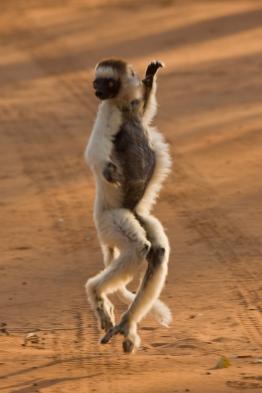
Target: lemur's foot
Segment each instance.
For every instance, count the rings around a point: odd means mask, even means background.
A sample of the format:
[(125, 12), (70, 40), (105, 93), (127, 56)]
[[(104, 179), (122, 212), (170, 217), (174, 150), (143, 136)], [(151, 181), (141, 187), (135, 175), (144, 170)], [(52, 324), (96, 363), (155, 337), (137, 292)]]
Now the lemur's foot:
[(114, 308), (110, 301), (108, 299), (107, 301), (104, 299), (100, 299), (97, 303), (97, 307), (96, 309), (97, 313), (100, 323), (100, 327), (107, 332), (114, 326), (115, 319), (114, 314)]
[(102, 345), (103, 344), (107, 344), (111, 339), (114, 335), (120, 334), (126, 336), (128, 333), (128, 323), (127, 321), (123, 321), (116, 325), (114, 326), (109, 329), (105, 335), (101, 340)]
[(101, 340), (102, 345), (103, 344), (107, 344), (111, 339), (114, 335), (120, 334), (124, 336), (125, 337), (122, 345), (123, 347), (123, 351), (127, 353), (129, 353), (133, 352), (135, 348), (139, 347), (140, 342), (140, 338), (136, 332), (136, 324), (130, 325), (129, 320), (124, 317), (120, 323), (109, 330)]

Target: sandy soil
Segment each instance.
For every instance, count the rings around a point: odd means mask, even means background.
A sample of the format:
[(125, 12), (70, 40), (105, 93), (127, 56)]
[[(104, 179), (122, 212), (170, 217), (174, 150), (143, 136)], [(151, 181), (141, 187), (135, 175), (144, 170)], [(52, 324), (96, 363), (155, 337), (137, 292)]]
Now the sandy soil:
[[(0, 391), (13, 393), (54, 392), (167, 393), (184, 392), (201, 393), (256, 392), (262, 389), (262, 365), (260, 299), (259, 291), (262, 287), (262, 202), (261, 172), (262, 168), (262, 78), (262, 1), (123, 1), (110, 6), (103, 0), (94, 8), (95, 1), (73, 0), (1, 0), (0, 33), (0, 155), (1, 177), (0, 346)], [(133, 356), (122, 355), (120, 337), (104, 348), (99, 343), (100, 333), (85, 298), (84, 287), (85, 280), (103, 267), (92, 219), (93, 180), (83, 161), (83, 152), (97, 108), (97, 102), (91, 91), (92, 69), (97, 60), (113, 55), (126, 58), (142, 73), (149, 60), (159, 58), (168, 66), (159, 78), (159, 112), (156, 122), (171, 144), (174, 168), (155, 210), (167, 229), (172, 248), (169, 277), (162, 297), (171, 306), (174, 316), (173, 325), (168, 329), (158, 326), (150, 316), (141, 324), (142, 348)], [(214, 369), (221, 356), (226, 356), (231, 364), (228, 368)], [(25, 342), (26, 334), (36, 332), (36, 338)], [(118, 318), (124, 307), (118, 303)]]

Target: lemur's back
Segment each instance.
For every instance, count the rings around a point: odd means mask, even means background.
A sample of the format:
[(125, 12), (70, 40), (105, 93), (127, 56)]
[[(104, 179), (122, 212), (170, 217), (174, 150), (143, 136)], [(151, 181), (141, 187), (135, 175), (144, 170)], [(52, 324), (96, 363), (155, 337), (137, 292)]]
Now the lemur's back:
[(112, 157), (122, 169), (122, 179), (121, 183), (122, 193), (122, 207), (134, 210), (139, 201), (141, 200), (150, 181), (154, 172), (156, 161), (155, 153), (150, 146), (148, 138), (141, 123), (138, 118), (132, 118), (123, 123), (118, 133), (114, 136)]

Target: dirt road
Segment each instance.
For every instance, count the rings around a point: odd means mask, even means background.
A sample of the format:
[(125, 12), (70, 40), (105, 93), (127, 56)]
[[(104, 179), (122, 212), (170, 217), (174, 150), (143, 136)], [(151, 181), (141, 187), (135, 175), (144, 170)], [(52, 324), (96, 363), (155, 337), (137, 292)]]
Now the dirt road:
[[(59, 392), (162, 393), (188, 392), (197, 393), (257, 392), (262, 389), (261, 306), (262, 272), (262, 129), (262, 78), (262, 1), (123, 1), (110, 6), (98, 1), (2, 0), (0, 21), (0, 118), (1, 216), (0, 305), (0, 391), (7, 393)], [(92, 70), (97, 61), (108, 56), (125, 57), (142, 73), (149, 60), (158, 58), (168, 65), (159, 78), (159, 113), (155, 121), (170, 143), (174, 167), (155, 210), (167, 229), (172, 249), (169, 277), (162, 298), (171, 306), (174, 316), (173, 325), (168, 329), (158, 326), (150, 316), (141, 325), (142, 348), (134, 355), (126, 356), (121, 352), (121, 341), (118, 337), (108, 346), (99, 345), (100, 333), (85, 298), (84, 285), (86, 279), (102, 268), (101, 256), (92, 220), (93, 180), (83, 161), (83, 153), (98, 104), (91, 90)], [(221, 357), (225, 355), (231, 364), (228, 368), (213, 369)], [(35, 332), (35, 336), (25, 342), (26, 334)], [(124, 307), (118, 303), (118, 318)]]

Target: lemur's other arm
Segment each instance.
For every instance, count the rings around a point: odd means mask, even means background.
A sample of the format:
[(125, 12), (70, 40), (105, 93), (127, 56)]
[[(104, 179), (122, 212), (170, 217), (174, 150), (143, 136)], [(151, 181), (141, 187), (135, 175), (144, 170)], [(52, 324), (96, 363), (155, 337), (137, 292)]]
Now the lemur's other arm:
[(152, 61), (148, 66), (146, 70), (145, 77), (142, 81), (144, 86), (144, 113), (145, 113), (150, 103), (150, 99), (153, 94), (154, 96), (155, 90), (155, 76), (159, 68), (165, 67), (164, 66), (164, 64), (160, 61)]

